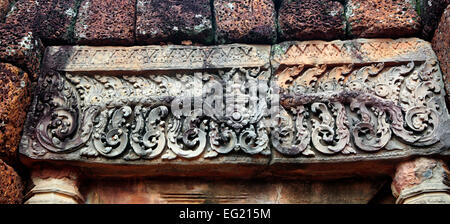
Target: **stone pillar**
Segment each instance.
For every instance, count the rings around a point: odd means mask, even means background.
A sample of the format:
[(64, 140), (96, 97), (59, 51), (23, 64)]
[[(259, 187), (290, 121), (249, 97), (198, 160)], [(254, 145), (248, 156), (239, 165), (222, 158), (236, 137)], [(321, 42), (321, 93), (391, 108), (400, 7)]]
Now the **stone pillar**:
[(79, 172), (71, 168), (53, 167), (37, 167), (32, 169), (31, 177), (33, 188), (29, 191), (25, 197), (25, 204), (73, 204), (84, 203), (83, 198), (78, 189), (79, 183)]
[(410, 161), (404, 162), (398, 165), (396, 171), (391, 187), (394, 196), (397, 198), (396, 203), (401, 204), (450, 204), (450, 187), (449, 172), (448, 168), (442, 160), (439, 160), (421, 157)]

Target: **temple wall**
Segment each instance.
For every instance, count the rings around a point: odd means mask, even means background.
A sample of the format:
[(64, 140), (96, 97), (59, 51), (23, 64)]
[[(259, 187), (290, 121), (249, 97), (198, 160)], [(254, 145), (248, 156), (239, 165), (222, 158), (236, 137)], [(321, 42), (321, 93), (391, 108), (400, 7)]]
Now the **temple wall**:
[[(387, 181), (382, 179), (369, 179), (365, 180), (345, 179), (337, 181), (285, 181), (273, 180), (269, 181), (255, 180), (171, 180), (168, 181), (137, 179), (122, 179), (120, 180), (103, 180), (90, 182), (82, 192), (87, 203), (113, 204), (130, 203), (150, 203), (154, 204), (179, 203), (220, 203), (257, 204), (261, 203), (266, 204), (309, 204), (307, 203), (320, 204), (330, 203), (337, 204), (365, 204), (377, 199), (377, 193)], [(394, 202), (393, 197), (391, 197), (390, 203)]]
[[(448, 168), (450, 142), (448, 105), (450, 98), (449, 58), (450, 40), (450, 8), (448, 0), (320, 0), (191, 0), (0, 0), (0, 203), (442, 203), (449, 203)], [(204, 127), (195, 120), (189, 127), (187, 118), (174, 116), (168, 105), (178, 96), (188, 93), (201, 98), (197, 91), (214, 80), (234, 86), (274, 82), (280, 89), (281, 121), (271, 128), (260, 122), (270, 116), (262, 112), (272, 99), (265, 101), (258, 95), (256, 109), (234, 108), (234, 113), (222, 118), (206, 115)], [(160, 133), (155, 144), (146, 143), (142, 138), (147, 133)], [(244, 99), (255, 97), (237, 87), (230, 92)], [(111, 125), (97, 131), (100, 119), (106, 119)], [(191, 131), (170, 132), (174, 123)], [(108, 141), (108, 133), (116, 129), (121, 132)], [(139, 129), (139, 118), (152, 124)], [(223, 133), (233, 135), (236, 140), (228, 142)], [(123, 119), (123, 123), (113, 121)]]

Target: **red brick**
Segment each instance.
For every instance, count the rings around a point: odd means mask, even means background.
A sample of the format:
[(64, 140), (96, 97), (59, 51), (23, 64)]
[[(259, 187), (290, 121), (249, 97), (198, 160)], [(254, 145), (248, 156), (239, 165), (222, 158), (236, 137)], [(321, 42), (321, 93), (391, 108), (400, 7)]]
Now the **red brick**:
[(73, 36), (73, 28), (80, 0), (40, 0), (38, 15), (37, 13), (38, 25), (37, 23), (38, 29), (37, 30), (41, 39), (46, 45), (63, 44), (71, 43)]
[(16, 67), (5, 63), (0, 63), (0, 140), (0, 159), (13, 165), (17, 159), (17, 150), (21, 137), (21, 133), (26, 116), (27, 108), (31, 100), (30, 97), (30, 93), (29, 89), (31, 85), (27, 73)]
[(349, 0), (346, 5), (346, 15), (348, 22), (347, 26), (348, 32), (351, 37), (381, 37), (392, 38), (412, 36), (417, 35), (421, 28), (420, 18), (416, 11), (413, 4), (409, 1), (387, 0)]
[(130, 45), (134, 43), (135, 6), (136, 0), (84, 0), (80, 6), (75, 27), (75, 38), (78, 44), (93, 45)]
[(276, 19), (275, 6), (273, 0), (214, 0), (214, 9), (216, 28), (216, 40), (218, 44), (229, 43), (275, 43), (277, 35), (276, 30)]
[(446, 9), (442, 16), (441, 20), (432, 40), (432, 45), (435, 52), (438, 58), (443, 75), (447, 96), (447, 102), (450, 102), (450, 4)]
[(157, 44), (161, 42), (169, 42), (179, 44), (185, 40), (190, 40), (195, 43), (210, 44), (214, 42), (214, 37), (212, 27), (212, 14), (209, 0), (138, 0), (137, 5), (136, 38), (137, 44)]
[(5, 161), (0, 160), (0, 204), (18, 204), (22, 203), (23, 197), (23, 192), (24, 186), (21, 177), (17, 174), (15, 170), (4, 162)]
[(10, 7), (10, 5), (11, 1), (9, 0), (0, 0), (0, 22), (2, 22), (6, 15)]
[(280, 37), (283, 40), (304, 40), (321, 39), (325, 40), (342, 39), (345, 35), (345, 31), (344, 8), (342, 4), (338, 2), (329, 0), (320, 1), (312, 0), (291, 0), (287, 1), (283, 1), (279, 10), (279, 14), (278, 21), (279, 25)]

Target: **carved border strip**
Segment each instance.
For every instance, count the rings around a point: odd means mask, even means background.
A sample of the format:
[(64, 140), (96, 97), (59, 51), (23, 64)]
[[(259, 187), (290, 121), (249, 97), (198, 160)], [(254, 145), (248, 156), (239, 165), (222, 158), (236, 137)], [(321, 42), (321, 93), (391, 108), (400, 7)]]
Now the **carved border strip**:
[(272, 46), (271, 63), (275, 69), (282, 65), (290, 66), (293, 65), (306, 65), (335, 64), (353, 64), (376, 63), (384, 62), (387, 63), (393, 63), (405, 61), (425, 61), (428, 59), (436, 57), (429, 43), (420, 39), (414, 38), (402, 38), (397, 40), (387, 39), (359, 39), (342, 41), (338, 40), (329, 42), (325, 41), (307, 41), (301, 42), (291, 41), (285, 42)]
[(48, 68), (60, 71), (133, 71), (160, 70), (179, 70), (210, 69), (240, 67), (252, 67), (269, 66), (269, 61), (270, 47), (266, 45), (252, 45), (230, 44), (231, 45), (211, 46), (180, 46), (176, 45), (160, 46), (124, 47), (97, 47), (75, 46), (62, 46), (48, 47), (46, 51), (45, 64)]

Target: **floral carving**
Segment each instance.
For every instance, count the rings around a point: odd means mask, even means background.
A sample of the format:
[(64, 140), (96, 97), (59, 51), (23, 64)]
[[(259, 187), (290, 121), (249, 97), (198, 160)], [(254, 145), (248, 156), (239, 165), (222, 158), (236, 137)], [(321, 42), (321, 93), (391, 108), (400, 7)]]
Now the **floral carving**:
[[(137, 73), (96, 74), (97, 65), (82, 64), (89, 68), (77, 72), (74, 61), (70, 62), (73, 66), (63, 72), (48, 70), (41, 77), (22, 142), (25, 153), (40, 158), (50, 154), (60, 158), (75, 158), (80, 160), (107, 161), (125, 160), (129, 161), (168, 160), (201, 160), (232, 155), (255, 157), (269, 155), (300, 159), (362, 158), (361, 155), (383, 154), (388, 150), (414, 150), (420, 147), (438, 145), (443, 124), (448, 121), (448, 113), (442, 97), (442, 79), (438, 64), (434, 59), (400, 60), (396, 61), (382, 60), (367, 62), (365, 58), (355, 60), (347, 58), (339, 63), (316, 62), (312, 55), (307, 55), (310, 61), (302, 63), (297, 60), (310, 45), (300, 48), (289, 48), (286, 58), (273, 61), (281, 64), (272, 71), (263, 63), (266, 59), (257, 58), (246, 68), (239, 59), (241, 50), (248, 57), (256, 57), (262, 52), (252, 47), (237, 47), (233, 45), (229, 48), (201, 48), (201, 52), (211, 52), (209, 61), (221, 61), (221, 55), (236, 57), (219, 67), (199, 61), (194, 69), (186, 69), (186, 64), (172, 69), (155, 67), (152, 63), (146, 65), (150, 69)], [(205, 56), (191, 48), (164, 49), (175, 54), (170, 56), (170, 61), (180, 60), (175, 56), (187, 52), (193, 53), (184, 57), (196, 60)], [(345, 46), (329, 50), (345, 51)], [(184, 113), (174, 110), (181, 105)], [(158, 51), (157, 47), (145, 51)], [(136, 54), (131, 49), (127, 54)], [(271, 86), (273, 80), (278, 86)], [(279, 87), (282, 94), (276, 94)]]
[(124, 106), (117, 109), (113, 109), (107, 110), (101, 112), (94, 122), (95, 126), (93, 136), (93, 143), (94, 147), (98, 152), (104, 156), (109, 157), (114, 157), (122, 153), (125, 149), (127, 145), (128, 141), (128, 133), (126, 119), (131, 113), (131, 108), (127, 106)]
[(135, 123), (132, 127), (130, 138), (130, 144), (132, 147), (134, 152), (142, 158), (150, 159), (155, 157), (161, 154), (166, 145), (165, 128), (165, 123), (164, 119), (168, 114), (168, 108), (164, 106), (160, 106), (152, 109), (148, 108), (145, 108), (139, 105), (134, 108)]
[(285, 155), (295, 156), (301, 153), (304, 155), (312, 155), (313, 153), (309, 148), (310, 138), (310, 134), (307, 128), (304, 123), (304, 118), (307, 113), (302, 105), (297, 107), (293, 109), (293, 113), (294, 111), (296, 115), (293, 119), (288, 113), (288, 112), (282, 109), (277, 117), (275, 127), (271, 134), (271, 138), (272, 144), (277, 151)]
[[(169, 120), (168, 131), (168, 148), (174, 153), (179, 156), (186, 158), (193, 158), (198, 156), (204, 151), (206, 144), (206, 127), (207, 121), (203, 119), (199, 115), (199, 111), (193, 111), (191, 115), (184, 118), (183, 120), (176, 118)], [(167, 159), (171, 159), (176, 158), (173, 156), (168, 156)], [(170, 155), (170, 152), (167, 153)]]
[(47, 75), (43, 80), (37, 96), (37, 101), (33, 119), (37, 121), (35, 135), (40, 144), (49, 151), (56, 152), (64, 152), (74, 150), (87, 141), (93, 128), (92, 123), (93, 118), (98, 113), (99, 108), (94, 106), (84, 109), (84, 112), (80, 113), (80, 109), (78, 103), (77, 93), (73, 89), (71, 85), (63, 79), (59, 73), (54, 72)]

